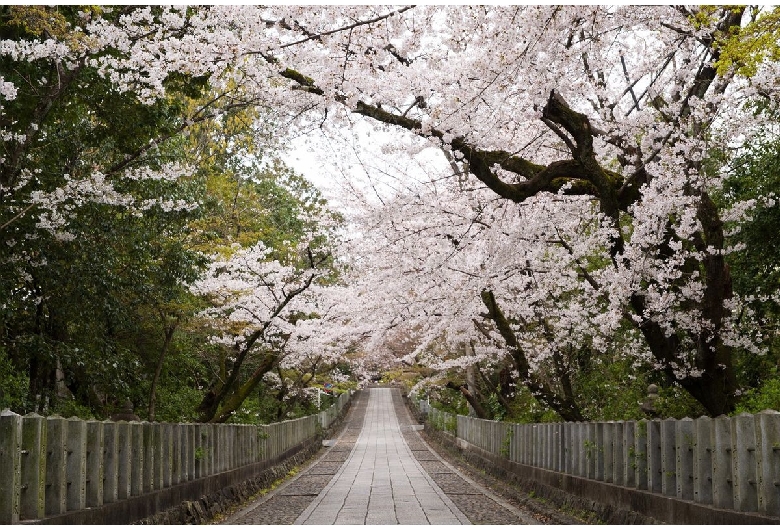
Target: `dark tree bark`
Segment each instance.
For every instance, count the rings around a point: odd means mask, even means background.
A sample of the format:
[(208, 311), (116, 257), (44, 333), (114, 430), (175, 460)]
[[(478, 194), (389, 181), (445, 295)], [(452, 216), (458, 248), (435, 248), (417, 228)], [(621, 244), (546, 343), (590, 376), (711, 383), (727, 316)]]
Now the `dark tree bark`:
[[(159, 355), (150, 389), (148, 412), (148, 421), (152, 422), (155, 421), (156, 410), (156, 390), (161, 375), (163, 364), (171, 343), (176, 329), (179, 323), (178, 317), (175, 321), (164, 327), (164, 342)], [(165, 321), (164, 315), (161, 315), (164, 323)]]
[(470, 390), (466, 384), (457, 384), (451, 381), (446, 383), (446, 387), (460, 392), (468, 402), (470, 404), (478, 418), (483, 419), (490, 419), (490, 416), (475, 395), (475, 393)]
[(561, 395), (533, 373), (526, 355), (519, 343), (510, 323), (501, 310), (492, 292), (488, 291), (482, 291), (482, 300), (488, 311), (483, 316), (492, 321), (504, 341), (516, 368), (519, 373), (521, 383), (525, 385), (536, 399), (556, 412), (566, 421), (585, 421), (586, 419), (570, 393)]

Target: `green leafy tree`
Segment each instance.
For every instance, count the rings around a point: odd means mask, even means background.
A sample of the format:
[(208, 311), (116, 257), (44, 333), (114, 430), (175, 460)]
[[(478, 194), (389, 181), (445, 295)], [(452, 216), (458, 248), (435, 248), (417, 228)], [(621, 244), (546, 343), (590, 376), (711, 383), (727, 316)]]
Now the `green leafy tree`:
[[(182, 232), (192, 214), (197, 189), (178, 182), (186, 173), (174, 142), (186, 124), (186, 100), (204, 88), (201, 80), (170, 78), (168, 97), (147, 105), (131, 91), (120, 92), (90, 64), (89, 38), (78, 27), (91, 12), (75, 7), (6, 6), (0, 10), (0, 37), (33, 44), (45, 38), (66, 44), (77, 59), (73, 64), (62, 59), (16, 60), (10, 55), (0, 56), (0, 70), (18, 89), (15, 98), (3, 103), (0, 125), (5, 130), (24, 133), (4, 144), (0, 172), (0, 230), (6, 243), (0, 251), (0, 288), (8, 294), (0, 310), (1, 339), (16, 374), (25, 374), (29, 382), (28, 408), (40, 411), (52, 410), (60, 399), (72, 397), (104, 415), (109, 412), (114, 400), (122, 401), (145, 379), (145, 354), (134, 347), (134, 339), (144, 327), (140, 323), (147, 307), (169, 303), (187, 293), (182, 283), (192, 279), (204, 261), (184, 245)], [(104, 16), (107, 21), (116, 20), (131, 7)]]
[(776, 190), (780, 189), (780, 144), (768, 134), (766, 142), (751, 146), (733, 164), (733, 175), (726, 183), (723, 190), (721, 200), (730, 204), (742, 203), (753, 205), (749, 219), (730, 238), (730, 243), (739, 249), (730, 256), (729, 262), (734, 280), (734, 291), (748, 302), (740, 322), (748, 333), (767, 345), (767, 349), (758, 356), (742, 347), (739, 351), (738, 372), (742, 388), (750, 391), (754, 402), (761, 401), (756, 396), (759, 388), (767, 384), (770, 392), (776, 378), (780, 352), (778, 325), (780, 321), (780, 302), (776, 294), (780, 289), (780, 231), (780, 212), (776, 200)]

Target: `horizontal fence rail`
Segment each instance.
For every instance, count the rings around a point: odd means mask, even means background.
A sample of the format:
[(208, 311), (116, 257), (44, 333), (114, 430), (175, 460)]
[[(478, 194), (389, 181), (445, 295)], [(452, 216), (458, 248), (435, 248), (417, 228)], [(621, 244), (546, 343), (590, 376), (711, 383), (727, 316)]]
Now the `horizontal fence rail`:
[[(780, 517), (780, 412), (766, 411), (759, 414), (743, 414), (733, 417), (628, 421), (515, 424), (458, 415), (455, 420), (457, 437), (491, 454), (525, 465), (650, 492), (724, 509)], [(428, 422), (437, 430), (447, 430), (453, 415), (436, 410), (424, 401), (416, 401), (420, 411), (428, 410)]]
[(87, 421), (76, 418), (44, 417), (34, 414), (21, 416), (7, 410), (0, 413), (0, 524), (12, 524), (95, 507), (166, 488), (171, 486), (276, 458), (292, 448), (316, 436), (319, 429), (328, 428), (347, 404), (351, 394), (345, 392), (326, 410), (314, 415), (267, 425), (201, 424), (181, 424), (138, 422)]

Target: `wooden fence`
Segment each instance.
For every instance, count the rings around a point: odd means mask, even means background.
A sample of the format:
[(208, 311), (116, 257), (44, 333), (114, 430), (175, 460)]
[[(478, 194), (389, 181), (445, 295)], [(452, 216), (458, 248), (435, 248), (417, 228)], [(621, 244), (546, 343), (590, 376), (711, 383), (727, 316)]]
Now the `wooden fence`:
[(268, 425), (186, 424), (135, 422), (87, 421), (76, 418), (44, 417), (34, 414), (20, 416), (8, 410), (0, 412), (0, 524), (12, 524), (99, 506), (271, 459), (317, 435), (319, 429), (328, 428), (348, 402), (350, 394), (345, 392), (329, 409), (315, 415)]
[(430, 408), (429, 423), (438, 430), (449, 430), (446, 426), (456, 422), (456, 437), (492, 454), (520, 464), (659, 494), (718, 508), (780, 517), (780, 413), (771, 410), (756, 415), (744, 414), (733, 417), (602, 422), (515, 424), (437, 412), (424, 401), (417, 401), (420, 411)]

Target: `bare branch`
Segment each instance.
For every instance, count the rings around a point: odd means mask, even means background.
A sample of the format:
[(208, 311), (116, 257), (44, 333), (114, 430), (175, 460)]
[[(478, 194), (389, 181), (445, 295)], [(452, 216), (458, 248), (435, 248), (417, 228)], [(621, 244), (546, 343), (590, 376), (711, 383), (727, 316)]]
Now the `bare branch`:
[(632, 83), (629, 76), (626, 65), (624, 56), (621, 52), (620, 59), (624, 76), (628, 85), (627, 89), (630, 93), (634, 102), (634, 106), (631, 110), (636, 107), (636, 110), (640, 110), (639, 107), (639, 101), (634, 91), (633, 87), (636, 81)]
[(312, 33), (303, 38), (296, 41), (279, 46), (277, 49), (282, 49), (294, 46), (313, 40), (317, 40), (324, 36), (326, 36), (345, 31), (351, 30), (361, 26), (368, 25), (390, 18), (393, 16), (398, 15), (415, 7), (416, 6), (407, 6), (383, 15), (378, 16), (373, 19), (358, 21), (350, 25), (319, 33)]

